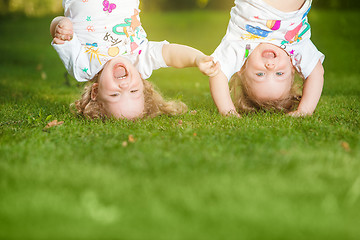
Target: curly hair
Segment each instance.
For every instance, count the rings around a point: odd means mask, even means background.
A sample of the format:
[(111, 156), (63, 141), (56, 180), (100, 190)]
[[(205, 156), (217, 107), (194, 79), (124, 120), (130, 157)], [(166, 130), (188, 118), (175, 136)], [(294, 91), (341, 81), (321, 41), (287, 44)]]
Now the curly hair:
[[(235, 73), (230, 80), (229, 85), (234, 104), (236, 108), (239, 113), (246, 113), (255, 112), (260, 110), (276, 112), (283, 112), (287, 113), (292, 111), (297, 107), (300, 101), (301, 97), (301, 84), (297, 80), (301, 78), (300, 74), (297, 74), (294, 68), (292, 79), (292, 86), (289, 93), (287, 97), (280, 99), (274, 100), (270, 100), (262, 101), (256, 98), (252, 91), (251, 86), (248, 79), (245, 77), (244, 70), (246, 66), (244, 66), (239, 73)], [(299, 76), (295, 78), (295, 75)]]
[[(178, 115), (186, 113), (188, 109), (186, 105), (183, 102), (174, 100), (172, 101), (165, 100), (162, 96), (154, 87), (149, 81), (143, 79), (144, 89), (144, 110), (140, 117), (141, 118), (152, 118), (163, 114), (168, 115)], [(85, 86), (84, 91), (81, 98), (75, 101), (71, 106), (76, 114), (84, 117), (90, 119), (105, 119), (109, 117), (106, 112), (106, 110), (101, 102), (95, 99), (95, 100), (91, 98), (92, 86), (99, 81), (98, 74)]]

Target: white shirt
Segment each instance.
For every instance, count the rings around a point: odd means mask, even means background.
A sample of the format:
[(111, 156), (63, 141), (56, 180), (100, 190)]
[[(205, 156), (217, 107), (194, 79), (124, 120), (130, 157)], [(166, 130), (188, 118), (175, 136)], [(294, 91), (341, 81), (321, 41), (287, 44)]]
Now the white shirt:
[(231, 17), (226, 34), (222, 41), (213, 54), (215, 61), (219, 61), (223, 72), (229, 80), (235, 72), (240, 70), (251, 53), (261, 43), (271, 43), (285, 50), (290, 57), (293, 65), (306, 79), (312, 72), (319, 60), (323, 62), (325, 57), (315, 46), (310, 39), (311, 35), (311, 29), (308, 20), (307, 15), (310, 11), (312, 0), (307, 0), (300, 10), (292, 12), (284, 12), (280, 11), (260, 0), (235, 0), (235, 5), (231, 11)]
[(63, 6), (65, 11), (64, 15), (72, 21), (74, 30), (73, 39), (62, 44), (56, 44), (52, 43), (52, 45), (58, 53), (67, 70), (77, 81), (82, 82), (90, 80), (100, 71), (108, 61), (116, 57), (121, 56), (130, 60), (135, 66), (143, 79), (149, 78), (153, 70), (163, 67), (167, 67), (162, 55), (162, 48), (166, 41), (160, 42), (148, 42), (145, 30), (142, 28), (139, 16), (139, 0), (63, 0)]

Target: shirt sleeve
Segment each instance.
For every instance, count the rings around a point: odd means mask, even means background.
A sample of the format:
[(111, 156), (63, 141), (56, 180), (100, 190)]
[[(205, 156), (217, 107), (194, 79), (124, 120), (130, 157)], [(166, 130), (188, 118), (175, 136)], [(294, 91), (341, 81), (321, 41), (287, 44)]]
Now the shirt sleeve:
[(215, 62), (220, 62), (221, 69), (229, 81), (231, 81), (230, 80), (234, 73), (238, 72), (242, 68), (244, 61), (245, 52), (245, 48), (243, 46), (240, 42), (241, 41), (232, 40), (228, 40), (224, 39), (216, 49), (212, 55), (210, 56), (213, 56)]
[(309, 77), (309, 76), (312, 72), (319, 61), (324, 62), (325, 56), (324, 54), (320, 52), (312, 42), (310, 39), (308, 40), (303, 40), (305, 41), (301, 44), (300, 44), (297, 50), (292, 58), (293, 64), (297, 70), (298, 71), (302, 74), (305, 79)]
[(151, 75), (154, 69), (155, 70), (156, 70), (160, 68), (164, 68), (168, 67), (163, 57), (162, 52), (163, 47), (165, 44), (169, 44), (170, 43), (166, 41), (158, 42), (149, 41), (146, 46), (143, 50), (139, 57), (139, 62), (137, 68), (143, 79), (148, 79)]
[(74, 77), (77, 81), (82, 82), (88, 81), (88, 80), (92, 79), (93, 75), (96, 75), (91, 73), (91, 70), (87, 56), (84, 53), (83, 47), (78, 39), (75, 33), (71, 41), (67, 41), (63, 44), (55, 44), (53, 41), (51, 44), (58, 54), (66, 69), (70, 75)]
[(62, 5), (64, 10), (66, 11), (68, 7), (72, 0), (63, 0)]

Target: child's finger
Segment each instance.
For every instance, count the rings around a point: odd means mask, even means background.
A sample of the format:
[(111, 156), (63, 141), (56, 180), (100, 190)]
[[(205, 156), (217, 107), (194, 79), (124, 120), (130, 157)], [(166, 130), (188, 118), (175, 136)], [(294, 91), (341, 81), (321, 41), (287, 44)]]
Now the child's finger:
[(217, 75), (219, 72), (219, 70), (217, 69), (213, 69), (206, 74), (207, 75), (210, 77), (213, 77)]
[(64, 34), (73, 34), (73, 30), (69, 28), (64, 29), (66, 28), (60, 28), (57, 30)]
[(71, 21), (66, 21), (62, 20), (64, 21), (60, 21), (58, 25), (59, 27), (64, 28), (72, 28), (72, 24)]
[(213, 57), (211, 56), (205, 56), (204, 59), (206, 62), (210, 62), (213, 61)]
[(53, 40), (54, 43), (57, 44), (63, 44), (66, 42), (60, 39), (55, 37)]
[(66, 40), (69, 41), (72, 39), (72, 35), (66, 34), (62, 34), (56, 33), (55, 36), (55, 38), (59, 38), (58, 39), (66, 41)]
[(56, 28), (59, 29), (61, 29), (67, 31), (72, 31), (73, 29), (73, 28), (72, 24), (68, 25), (70, 24), (59, 23)]
[(202, 58), (201, 56), (200, 63), (206, 64), (207, 63), (211, 63), (212, 61), (212, 57), (208, 56), (203, 56)]
[(67, 34), (68, 35), (73, 34), (73, 31), (71, 30), (61, 30), (61, 32), (60, 30), (61, 34)]
[(308, 114), (299, 111), (297, 110), (289, 113), (288, 114), (289, 116), (296, 117), (304, 117)]
[(56, 31), (56, 32), (60, 34), (67, 35), (73, 34), (73, 31), (68, 29), (57, 28)]
[(241, 115), (234, 109), (229, 111), (225, 114), (225, 116), (230, 117), (234, 117), (241, 118)]
[(221, 67), (219, 62), (217, 62), (213, 67), (214, 73), (213, 74), (214, 76), (218, 74), (219, 74), (220, 70), (221, 72)]
[(216, 70), (216, 71), (220, 69), (220, 63), (218, 62), (214, 64), (213, 64), (211, 68), (214, 70)]

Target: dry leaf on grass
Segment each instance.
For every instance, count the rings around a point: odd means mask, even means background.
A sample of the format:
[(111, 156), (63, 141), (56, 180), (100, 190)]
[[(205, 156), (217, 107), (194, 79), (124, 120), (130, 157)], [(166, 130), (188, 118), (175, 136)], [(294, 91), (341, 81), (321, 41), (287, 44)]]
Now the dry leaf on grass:
[(128, 137), (128, 141), (131, 143), (135, 143), (136, 140), (133, 135), (129, 135)]
[(349, 152), (351, 149), (349, 143), (348, 143), (344, 141), (344, 142), (341, 143), (342, 148), (346, 151)]
[(62, 125), (64, 122), (65, 121), (52, 120), (54, 121), (49, 122), (45, 127), (45, 129), (48, 129), (53, 127)]

